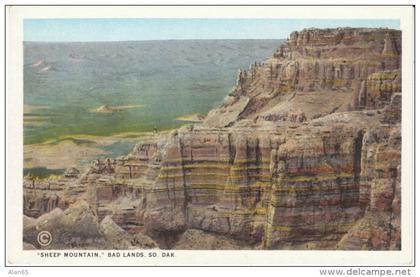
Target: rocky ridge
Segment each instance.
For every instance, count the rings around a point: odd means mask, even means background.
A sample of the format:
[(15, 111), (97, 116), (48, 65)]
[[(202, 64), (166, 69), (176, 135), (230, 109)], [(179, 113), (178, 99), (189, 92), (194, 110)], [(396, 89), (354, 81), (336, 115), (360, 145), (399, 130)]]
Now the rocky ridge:
[[(386, 250), (400, 249), (400, 221), (401, 89), (401, 31), (387, 29), (340, 28), (336, 29), (308, 29), (292, 33), (289, 39), (266, 62), (252, 64), (249, 69), (239, 71), (236, 85), (220, 106), (210, 111), (202, 123), (185, 126), (168, 134), (157, 134), (152, 140), (140, 142), (129, 155), (115, 159), (96, 161), (76, 178), (63, 178), (37, 184), (25, 179), (24, 214), (38, 219), (30, 219), (26, 225), (39, 227), (39, 218), (44, 216), (61, 217), (56, 208), (67, 211), (79, 207), (92, 212), (95, 237), (103, 240), (58, 247), (144, 247), (134, 243), (132, 237), (140, 234), (147, 245), (154, 247), (153, 240), (161, 248), (190, 249), (351, 249)], [(125, 243), (112, 241), (113, 233), (126, 233)], [(33, 235), (25, 235), (24, 241), (35, 245)], [(198, 237), (204, 237), (206, 241), (198, 243)], [(109, 226), (105, 232), (101, 225)]]

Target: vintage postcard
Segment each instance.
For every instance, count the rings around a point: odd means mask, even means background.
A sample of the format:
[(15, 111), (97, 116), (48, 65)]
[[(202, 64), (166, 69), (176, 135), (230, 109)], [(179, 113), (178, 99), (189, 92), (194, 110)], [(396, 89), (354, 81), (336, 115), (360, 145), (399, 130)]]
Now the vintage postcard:
[(155, 6), (109, 7), (8, 6), (7, 11), (7, 179), (6, 184), (7, 264), (12, 265), (275, 265), (411, 265), (413, 261), (414, 221), (413, 131), (414, 86), (413, 71), (414, 53), (413, 6), (327, 7), (310, 6), (311, 14), (302, 12), (306, 7)]

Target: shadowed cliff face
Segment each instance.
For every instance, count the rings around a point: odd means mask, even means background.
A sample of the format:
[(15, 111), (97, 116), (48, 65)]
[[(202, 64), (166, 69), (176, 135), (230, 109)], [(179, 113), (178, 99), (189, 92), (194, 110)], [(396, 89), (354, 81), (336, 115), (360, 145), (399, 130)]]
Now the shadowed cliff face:
[[(139, 143), (130, 155), (113, 160), (99, 161), (74, 180), (63, 179), (59, 195), (50, 189), (43, 190), (43, 197), (34, 197), (39, 191), (29, 188), (31, 184), (27, 181), (25, 193), (25, 214), (32, 216), (48, 211), (63, 203), (70, 204), (83, 197), (95, 211), (98, 222), (108, 217), (130, 234), (145, 233), (155, 240), (161, 248), (192, 249), (321, 249), (400, 249), (400, 215), (401, 87), (400, 61), (401, 35), (399, 31), (384, 29), (345, 29), (311, 29), (292, 33), (289, 39), (265, 63), (255, 63), (247, 70), (239, 71), (236, 85), (221, 106), (211, 111), (202, 123), (183, 127), (168, 134), (156, 134), (154, 139)], [(34, 207), (44, 206), (38, 202), (50, 198), (51, 205), (34, 212)], [(195, 236), (205, 236), (207, 243), (200, 242)]]

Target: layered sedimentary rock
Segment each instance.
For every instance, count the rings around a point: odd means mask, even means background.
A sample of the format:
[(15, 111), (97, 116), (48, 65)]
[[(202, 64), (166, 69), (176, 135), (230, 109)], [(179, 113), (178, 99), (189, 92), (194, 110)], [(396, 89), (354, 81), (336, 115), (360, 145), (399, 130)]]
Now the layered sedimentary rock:
[[(163, 248), (190, 249), (226, 248), (231, 249), (400, 249), (400, 230), (401, 74), (400, 70), (401, 36), (400, 31), (385, 29), (310, 29), (292, 33), (289, 39), (265, 63), (255, 63), (247, 70), (239, 71), (236, 85), (221, 106), (209, 112), (203, 123), (185, 126), (168, 134), (158, 134), (150, 141), (140, 142), (128, 156), (95, 162), (85, 174), (76, 180), (63, 191), (58, 202), (54, 200), (35, 215), (32, 202), (41, 203), (28, 188), (25, 200), (25, 213), (32, 217), (55, 208), (67, 206), (82, 197), (95, 212), (97, 223), (113, 222), (110, 234), (124, 230), (130, 235), (147, 234)], [(203, 236), (209, 243), (197, 243), (197, 236)]]
[[(210, 112), (206, 120), (209, 125), (222, 127), (237, 123), (238, 119), (272, 118), (276, 120), (287, 118), (289, 113), (304, 112), (309, 119), (315, 116), (321, 116), (327, 113), (352, 109), (375, 108), (381, 108), (389, 100), (393, 92), (400, 92), (400, 66), (401, 32), (385, 29), (311, 29), (292, 33), (286, 44), (281, 45), (274, 55), (262, 64), (257, 63), (251, 66), (249, 70), (239, 72), (236, 86), (225, 100), (223, 106)], [(320, 94), (320, 99), (330, 101), (336, 106), (320, 105), (310, 100), (306, 96)], [(304, 105), (300, 105), (294, 94), (299, 95), (305, 94)], [(348, 101), (351, 96), (354, 101)]]
[(48, 213), (42, 215), (36, 219), (24, 216), (23, 227), (24, 241), (28, 244), (25, 249), (37, 248), (41, 247), (37, 238), (39, 231), (46, 231), (50, 232), (52, 238), (48, 245), (42, 246), (43, 248), (54, 249), (66, 249), (70, 248), (89, 249), (141, 249), (156, 248), (157, 244), (150, 238), (142, 234), (129, 234), (114, 222), (111, 217), (105, 217), (102, 221), (98, 221), (98, 217), (94, 208), (90, 204), (83, 200), (78, 200), (63, 212), (60, 208), (56, 208)]

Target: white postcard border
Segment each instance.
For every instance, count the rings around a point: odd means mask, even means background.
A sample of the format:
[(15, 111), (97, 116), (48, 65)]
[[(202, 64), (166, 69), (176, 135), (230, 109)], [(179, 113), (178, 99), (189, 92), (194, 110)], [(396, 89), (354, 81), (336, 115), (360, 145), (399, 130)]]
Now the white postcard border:
[[(7, 6), (6, 43), (7, 82), (6, 95), (6, 202), (7, 211), (6, 218), (6, 254), (7, 264), (11, 266), (83, 265), (88, 266), (104, 265), (115, 266), (221, 265), (237, 265), (316, 266), (334, 265), (343, 266), (349, 265), (368, 266), (406, 266), (414, 264), (414, 173), (413, 169), (414, 157), (413, 147), (414, 127), (414, 77), (413, 73), (414, 51), (413, 6), (407, 6), (235, 6), (98, 6)], [(126, 253), (134, 251), (86, 251), (76, 250), (54, 251), (34, 251), (22, 250), (22, 212), (23, 124), (23, 20), (30, 18), (274, 18), (373, 19), (399, 19), (402, 32), (402, 158), (402, 203), (401, 209), (402, 251), (326, 251), (246, 250), (205, 250), (142, 250), (147, 258), (108, 257), (108, 253)], [(96, 252), (101, 254), (99, 258), (63, 258), (65, 252), (78, 253)], [(61, 253), (60, 257), (41, 258), (40, 252)], [(174, 258), (161, 257), (164, 252), (174, 253)], [(157, 257), (148, 258), (149, 253), (156, 253)]]

